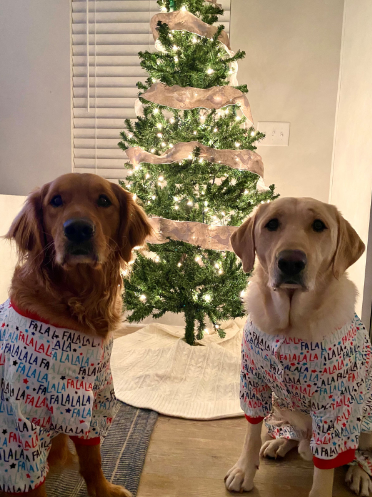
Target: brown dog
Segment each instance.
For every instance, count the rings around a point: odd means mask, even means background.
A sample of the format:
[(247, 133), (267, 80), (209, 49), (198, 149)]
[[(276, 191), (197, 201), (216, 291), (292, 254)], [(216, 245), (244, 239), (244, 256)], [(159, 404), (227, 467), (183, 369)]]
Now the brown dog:
[[(55, 327), (67, 336), (73, 336), (76, 343), (84, 343), (88, 356), (92, 351), (87, 344), (107, 352), (107, 336), (121, 321), (121, 267), (130, 261), (133, 247), (141, 245), (152, 230), (144, 212), (134, 201), (132, 195), (116, 185), (95, 175), (87, 174), (67, 174), (44, 186), (29, 196), (24, 207), (13, 223), (6, 237), (16, 241), (20, 259), (12, 280), (10, 291), (10, 304), (3, 308), (3, 313), (12, 312), (19, 319), (27, 319), (31, 329), (38, 322), (39, 329), (25, 342), (25, 331), (22, 339), (25, 344), (36, 344), (38, 333), (51, 334), (50, 328)], [(99, 497), (131, 496), (129, 492), (123, 488), (107, 482), (102, 473), (99, 440), (94, 446), (83, 437), (73, 437), (80, 464), (80, 471), (86, 482), (89, 495)], [(44, 444), (44, 452), (54, 461), (67, 458), (67, 436), (58, 432), (57, 422), (51, 432), (54, 437), (52, 447)], [(6, 375), (11, 374), (20, 381), (19, 368), (9, 373), (13, 365), (20, 362), (19, 358), (8, 367), (6, 351), (13, 350), (4, 341), (0, 341), (0, 372), (3, 371), (2, 388), (7, 388)], [(37, 497), (46, 496), (44, 483), (41, 478), (37, 484), (30, 484), (27, 493), (16, 494)], [(98, 394), (83, 378), (62, 379), (75, 385), (81, 380), (94, 402)], [(51, 406), (51, 398), (57, 403), (58, 395), (45, 395), (45, 404), (52, 419), (58, 408)], [(36, 438), (42, 439), (37, 419), (25, 420), (35, 430)], [(2, 400), (10, 402), (14, 408), (11, 385), (7, 396), (3, 394)], [(15, 490), (0, 481), (6, 496)], [(59, 335), (55, 332), (54, 346), (57, 351)], [(104, 381), (111, 377), (107, 363)], [(20, 418), (15, 429), (20, 429)], [(42, 338), (39, 334), (39, 351)], [(68, 335), (65, 329), (74, 331)], [(23, 457), (31, 457), (30, 452)]]
[[(241, 401), (248, 420), (247, 435), (242, 454), (235, 466), (229, 470), (225, 479), (228, 491), (250, 491), (253, 487), (253, 479), (259, 464), (259, 454), (272, 457), (283, 456), (300, 441), (299, 452), (307, 459), (312, 446), (315, 467), (311, 497), (332, 497), (333, 468), (353, 460), (361, 428), (361, 414), (353, 416), (355, 409), (359, 412), (361, 402), (355, 402), (356, 394), (349, 397), (343, 407), (336, 407), (344, 400), (342, 390), (329, 396), (326, 388), (332, 390), (333, 382), (354, 382), (365, 394), (366, 412), (370, 411), (370, 395), (368, 391), (371, 371), (367, 369), (370, 353), (370, 341), (361, 324), (355, 324), (354, 310), (356, 294), (355, 286), (347, 279), (345, 272), (363, 253), (364, 245), (355, 231), (334, 207), (312, 199), (283, 198), (260, 206), (246, 222), (233, 234), (231, 241), (234, 251), (242, 260), (245, 272), (251, 271), (257, 255), (255, 270), (246, 295), (246, 304), (249, 317), (244, 333)], [(347, 364), (340, 351), (334, 352), (338, 366), (345, 368), (338, 376), (332, 377), (334, 367), (324, 352), (326, 343), (331, 343), (335, 334), (344, 332), (349, 326), (351, 331), (347, 343), (358, 344), (360, 352), (356, 360), (365, 353), (366, 361)], [(273, 402), (276, 427), (292, 428), (301, 435), (290, 440), (269, 437), (261, 449), (261, 429), (263, 417), (271, 413), (271, 392), (275, 393)], [(349, 468), (348, 479), (353, 490), (369, 496), (370, 477), (356, 465)], [(302, 361), (304, 356), (290, 355), (297, 345), (305, 350), (322, 350), (322, 354), (306, 355), (306, 367)], [(343, 409), (350, 409), (350, 420), (341, 419)], [(367, 433), (361, 433), (360, 445), (366, 448)], [(353, 428), (360, 431), (354, 437), (349, 435)], [(341, 415), (336, 418), (332, 413), (339, 410)], [(281, 431), (273, 427), (273, 434)], [(348, 436), (343, 427), (349, 427)]]

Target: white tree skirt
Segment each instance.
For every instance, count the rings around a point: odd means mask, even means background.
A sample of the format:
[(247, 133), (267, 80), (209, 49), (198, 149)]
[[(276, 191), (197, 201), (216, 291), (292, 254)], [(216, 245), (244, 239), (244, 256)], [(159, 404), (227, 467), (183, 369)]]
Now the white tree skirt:
[(217, 334), (209, 335), (199, 342), (200, 346), (189, 346), (182, 339), (185, 328), (160, 324), (151, 324), (134, 333), (115, 340), (111, 360), (111, 365), (116, 396), (119, 400), (139, 408), (148, 408), (169, 416), (203, 420), (242, 416), (239, 399), (240, 367), (241, 361), (240, 352), (243, 326), (245, 322), (245, 318), (227, 322), (223, 326), (227, 336), (222, 340)]

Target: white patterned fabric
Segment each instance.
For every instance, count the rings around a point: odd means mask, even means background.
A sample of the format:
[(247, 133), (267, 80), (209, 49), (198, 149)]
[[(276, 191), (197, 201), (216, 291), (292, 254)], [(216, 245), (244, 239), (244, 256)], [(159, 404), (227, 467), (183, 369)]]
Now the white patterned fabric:
[[(315, 457), (323, 460), (332, 460), (344, 452), (357, 450), (360, 432), (370, 432), (372, 427), (371, 390), (372, 381), (371, 344), (365, 328), (356, 315), (353, 320), (320, 342), (309, 342), (299, 339), (281, 336), (272, 336), (262, 332), (248, 319), (244, 332), (242, 352), (241, 394), (241, 405), (246, 415), (253, 418), (270, 416), (266, 421), (271, 435), (299, 439), (299, 435), (287, 425), (285, 434), (281, 428), (270, 427), (270, 417), (272, 410), (272, 393), (279, 409), (295, 410), (312, 416), (313, 431), (310, 446)], [(349, 460), (354, 460), (351, 451)]]
[(101, 338), (47, 324), (26, 312), (24, 316), (8, 300), (0, 308), (0, 490), (7, 492), (27, 492), (37, 487), (43, 482), (48, 471), (47, 457), (50, 451), (52, 438), (60, 433), (87, 440), (96, 438), (105, 433), (112, 420), (112, 410), (115, 404), (115, 399), (110, 368), (110, 357), (112, 346), (112, 337), (105, 341)]

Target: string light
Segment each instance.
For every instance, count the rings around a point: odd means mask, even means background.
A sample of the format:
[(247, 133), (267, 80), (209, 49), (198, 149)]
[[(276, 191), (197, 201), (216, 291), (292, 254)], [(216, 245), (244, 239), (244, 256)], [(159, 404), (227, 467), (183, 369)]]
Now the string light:
[(174, 51), (180, 50), (179, 49), (179, 47), (175, 45), (172, 46), (174, 47), (172, 47)]
[(220, 327), (218, 326), (220, 325), (216, 324), (214, 325), (215, 329), (218, 329)]
[(193, 134), (196, 135), (197, 133), (197, 131), (194, 131)]
[(199, 163), (203, 163), (203, 158), (199, 158)]
[(216, 132), (219, 130), (216, 128), (215, 127), (213, 131)]
[(191, 43), (195, 43), (193, 44), (197, 43), (198, 40), (197, 39), (195, 36), (193, 36), (191, 41), (193, 42)]
[(164, 6), (162, 6), (161, 9), (162, 12), (167, 12), (167, 8)]
[(147, 179), (151, 178), (150, 177), (150, 174), (147, 173), (145, 177)]
[(245, 295), (245, 291), (244, 290), (240, 293), (240, 297), (244, 297)]
[(244, 190), (244, 194), (248, 194), (250, 192), (248, 190)]
[(175, 121), (175, 120), (172, 116), (169, 120), (169, 121), (172, 125)]
[(155, 151), (155, 149), (153, 147), (151, 150), (151, 153), (154, 153)]
[(186, 11), (187, 9), (187, 7), (185, 6), (183, 6), (179, 9), (182, 11)]
[(162, 124), (160, 123), (158, 123), (157, 126), (158, 129), (161, 129), (162, 128)]
[(158, 110), (160, 109), (156, 108), (153, 110), (154, 114), (156, 114), (160, 111)]
[(206, 207), (208, 205), (208, 201), (205, 201), (204, 204)]
[(158, 180), (161, 181), (165, 180), (164, 179), (164, 177), (163, 176), (159, 176)]
[(192, 206), (193, 204), (193, 203), (190, 199), (187, 203), (188, 206)]
[(214, 70), (212, 68), (208, 68), (206, 72), (208, 73), (206, 74), (210, 74), (214, 73)]
[(207, 334), (209, 334), (209, 330), (206, 328), (205, 327), (204, 332)]
[(215, 268), (219, 269), (219, 265), (217, 262), (215, 265)]
[(161, 143), (162, 147), (165, 147), (167, 145), (165, 144), (167, 143), (163, 142)]
[(204, 294), (204, 299), (208, 302), (212, 301), (211, 300), (211, 296), (210, 294), (206, 294), (205, 296)]
[(135, 194), (133, 194), (133, 200), (135, 201), (137, 199), (137, 195)]
[(236, 116), (236, 120), (238, 121), (242, 119), (241, 118), (240, 116)]
[(160, 258), (157, 254), (154, 259), (155, 262), (160, 262)]
[(175, 210), (178, 210), (179, 208), (179, 206), (177, 204), (175, 207)]
[(162, 133), (158, 133), (157, 136), (160, 138), (163, 136)]
[(173, 144), (169, 144), (169, 147), (172, 148), (175, 146)]
[(178, 62), (178, 58), (176, 55), (174, 58), (175, 63), (176, 62)]
[(147, 298), (143, 293), (140, 297), (139, 297), (142, 302), (146, 302)]
[(132, 138), (133, 136), (132, 132), (131, 134), (130, 132), (128, 135), (129, 138)]
[(179, 267), (183, 266), (181, 265), (183, 264), (179, 262), (177, 265)]
[(195, 259), (196, 263), (197, 262), (201, 261), (201, 257), (200, 256), (196, 256)]
[(235, 145), (237, 148), (240, 147), (240, 143), (239, 142), (235, 142)]
[(153, 195), (151, 198), (154, 200), (155, 200), (156, 196)]

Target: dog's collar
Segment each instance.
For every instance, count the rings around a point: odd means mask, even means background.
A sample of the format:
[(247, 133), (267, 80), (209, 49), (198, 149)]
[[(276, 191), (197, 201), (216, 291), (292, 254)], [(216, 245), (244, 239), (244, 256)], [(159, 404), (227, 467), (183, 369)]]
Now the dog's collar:
[(61, 328), (61, 325), (56, 324), (58, 323), (53, 323), (42, 317), (37, 314), (27, 310), (21, 309), (11, 300), (10, 303), (10, 307), (14, 309), (15, 312), (24, 317), (28, 318), (32, 320), (41, 322), (45, 324), (50, 325), (57, 328)]

